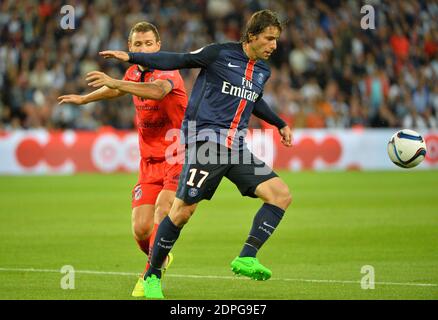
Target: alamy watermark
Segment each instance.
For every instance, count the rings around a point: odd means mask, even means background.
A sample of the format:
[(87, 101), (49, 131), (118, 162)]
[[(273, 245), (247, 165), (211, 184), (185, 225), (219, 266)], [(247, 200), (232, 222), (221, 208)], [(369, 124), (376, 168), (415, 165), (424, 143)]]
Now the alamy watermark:
[(361, 287), (363, 290), (374, 289), (375, 289), (375, 270), (373, 266), (369, 265), (363, 265), (361, 269), (361, 274), (365, 274), (364, 275), (361, 280)]
[(361, 7), (360, 13), (365, 15), (361, 18), (361, 20), (360, 24), (362, 29), (366, 30), (371, 29), (375, 29), (375, 11), (373, 6), (371, 5), (365, 5)]
[[(172, 129), (168, 130), (165, 136), (165, 141), (173, 141), (165, 150), (165, 158), (167, 163), (172, 164), (214, 164), (224, 165), (235, 164), (254, 164), (254, 175), (264, 175), (269, 174), (272, 170), (269, 162), (273, 159), (274, 149), (274, 130), (270, 129), (261, 130), (257, 129), (251, 130), (252, 142), (249, 147), (246, 143), (245, 138), (247, 134), (247, 130), (234, 130), (231, 135), (229, 129), (213, 130), (209, 128), (197, 130), (196, 121), (188, 121), (186, 130)], [(185, 157), (183, 156), (185, 148)]]
[(73, 6), (69, 5), (65, 5), (61, 7), (60, 14), (62, 14), (63, 15), (60, 21), (60, 27), (65, 30), (74, 29), (75, 29), (75, 9)]
[(60, 269), (61, 274), (65, 274), (61, 279), (60, 283), (60, 287), (64, 290), (71, 290), (75, 289), (75, 270), (73, 266), (69, 265), (65, 265)]

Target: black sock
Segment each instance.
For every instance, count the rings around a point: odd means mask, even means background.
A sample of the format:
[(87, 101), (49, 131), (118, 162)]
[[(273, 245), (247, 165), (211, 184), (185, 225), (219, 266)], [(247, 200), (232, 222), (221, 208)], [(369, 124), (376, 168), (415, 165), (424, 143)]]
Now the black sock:
[(180, 233), (181, 229), (174, 225), (170, 218), (167, 215), (160, 224), (157, 231), (155, 240), (153, 246), (152, 252), (152, 256), (150, 262), (150, 266), (144, 277), (144, 279), (153, 274), (154, 274), (159, 278), (161, 278), (161, 267), (171, 249), (178, 238)]
[(255, 216), (252, 227), (247, 240), (239, 256), (242, 257), (255, 257), (258, 251), (261, 247), (272, 234), (279, 223), (283, 216), (285, 211), (277, 206), (265, 203), (259, 210)]

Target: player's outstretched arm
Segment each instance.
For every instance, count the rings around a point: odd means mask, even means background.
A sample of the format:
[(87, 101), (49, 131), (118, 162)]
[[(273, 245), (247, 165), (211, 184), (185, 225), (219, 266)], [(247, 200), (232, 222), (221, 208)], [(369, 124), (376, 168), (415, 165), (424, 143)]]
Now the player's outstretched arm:
[(204, 68), (215, 61), (218, 55), (221, 47), (217, 44), (211, 44), (194, 52), (188, 53), (178, 53), (161, 51), (154, 53), (137, 53), (118, 51), (103, 51), (98, 53), (105, 58), (112, 58), (131, 63), (153, 68), (160, 70), (173, 70), (187, 68)]
[(257, 117), (267, 122), (268, 123), (277, 127), (282, 138), (281, 143), (286, 146), (292, 146), (293, 139), (291, 130), (284, 120), (279, 117), (267, 104), (263, 99), (259, 99), (255, 104), (252, 113)]
[(102, 72), (97, 71), (93, 71), (87, 74), (86, 80), (89, 81), (88, 85), (94, 87), (100, 87), (104, 86), (124, 93), (129, 93), (136, 96), (147, 99), (160, 100), (164, 98), (172, 89), (172, 84), (168, 81), (159, 79), (149, 83), (138, 83), (130, 81), (118, 80), (111, 77)]
[(124, 92), (106, 87), (102, 87), (86, 95), (69, 94), (60, 96), (57, 98), (59, 102), (58, 104), (69, 103), (79, 105), (83, 105), (95, 101), (115, 98), (122, 96), (126, 93)]

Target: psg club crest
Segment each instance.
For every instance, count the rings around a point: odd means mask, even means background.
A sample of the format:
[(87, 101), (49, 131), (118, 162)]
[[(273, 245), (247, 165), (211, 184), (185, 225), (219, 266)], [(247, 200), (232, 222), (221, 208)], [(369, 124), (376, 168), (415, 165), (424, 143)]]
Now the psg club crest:
[(261, 84), (259, 85), (263, 84), (264, 79), (264, 75), (261, 73), (259, 73), (257, 79), (258, 84)]
[(198, 189), (194, 188), (190, 188), (188, 191), (188, 195), (191, 197), (196, 197), (198, 194)]

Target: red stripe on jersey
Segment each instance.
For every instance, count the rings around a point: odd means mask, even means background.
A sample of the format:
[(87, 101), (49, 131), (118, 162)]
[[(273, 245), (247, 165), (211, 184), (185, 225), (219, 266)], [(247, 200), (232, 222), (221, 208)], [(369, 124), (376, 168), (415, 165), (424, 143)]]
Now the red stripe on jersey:
[[(247, 100), (245, 99), (241, 99), (240, 101), (234, 117), (227, 135), (226, 142), (226, 146), (227, 148), (231, 148), (242, 114), (244, 111), (247, 104)], [(245, 78), (250, 81), (252, 81), (254, 66), (256, 62), (255, 60), (250, 60), (247, 64), (245, 72)]]
[(253, 72), (254, 70), (254, 66), (256, 61), (254, 60), (250, 60), (247, 65), (245, 73), (245, 76), (247, 80), (252, 81)]
[(227, 148), (231, 148), (237, 129), (242, 114), (246, 106), (247, 102), (247, 100), (243, 99), (241, 99), (235, 115), (227, 135), (226, 142), (226, 146)]

